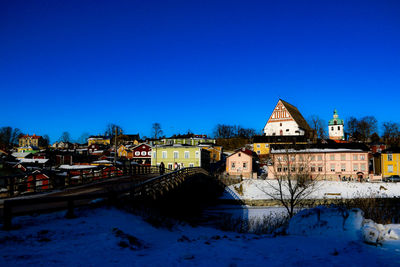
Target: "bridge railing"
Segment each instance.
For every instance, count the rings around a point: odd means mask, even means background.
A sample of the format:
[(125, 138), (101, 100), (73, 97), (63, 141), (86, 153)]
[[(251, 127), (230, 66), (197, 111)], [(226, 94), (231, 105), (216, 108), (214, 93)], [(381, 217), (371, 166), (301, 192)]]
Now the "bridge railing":
[[(55, 190), (93, 183), (124, 176), (131, 176), (151, 174), (159, 174), (160, 172), (159, 168), (155, 166), (136, 165), (132, 165), (128, 167), (116, 167), (112, 166), (99, 169), (93, 169), (67, 170), (62, 173), (51, 173), (47, 171), (38, 170), (22, 174), (0, 177), (0, 198), (7, 198)], [(172, 170), (165, 169), (165, 173), (170, 173)]]
[[(201, 168), (191, 167), (177, 170), (165, 170), (165, 174), (139, 182), (135, 180), (128, 182), (131, 186), (119, 188), (118, 187), (112, 191), (108, 191), (107, 189), (94, 193), (87, 193), (59, 196), (34, 196), (30, 198), (15, 198), (4, 200), (3, 209), (3, 227), (10, 230), (12, 217), (24, 214), (27, 212), (43, 212), (43, 210), (48, 210), (44, 204), (58, 205), (58, 209), (67, 208), (68, 210), (67, 216), (73, 213), (74, 206), (76, 201), (95, 199), (104, 197), (108, 198), (112, 198), (119, 194), (123, 194), (129, 192), (134, 199), (137, 193), (142, 196), (155, 196), (157, 191), (163, 191), (172, 183), (177, 184), (181, 182), (192, 175), (201, 173), (202, 174), (208, 175), (208, 172)], [(159, 168), (147, 166), (147, 168), (140, 170), (148, 173), (152, 171), (157, 172)], [(31, 207), (24, 212), (21, 212), (21, 207), (27, 207)], [(14, 208), (18, 208), (19, 211), (15, 212)]]

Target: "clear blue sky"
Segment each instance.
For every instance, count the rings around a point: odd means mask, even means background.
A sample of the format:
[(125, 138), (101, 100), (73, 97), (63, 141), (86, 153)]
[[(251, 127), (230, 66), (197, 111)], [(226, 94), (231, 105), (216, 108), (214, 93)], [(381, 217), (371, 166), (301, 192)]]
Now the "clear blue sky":
[(305, 118), (315, 114), (327, 121), (331, 118), (333, 109), (337, 107), (340, 117), (374, 115), (381, 125), (384, 121), (400, 121), (399, 110), (400, 86), (400, 1), (231, 1), (98, 1), (51, 1), (0, 1), (0, 75), (1, 109), (0, 125), (20, 128), (25, 133), (48, 134), (55, 142), (64, 131), (69, 131), (73, 138), (78, 138), (84, 131), (93, 134), (103, 133), (108, 122), (121, 125), (127, 133), (149, 135), (152, 123), (160, 122), (166, 135), (188, 131), (210, 134), (217, 123), (238, 124), (261, 131), (279, 98), (297, 106)]

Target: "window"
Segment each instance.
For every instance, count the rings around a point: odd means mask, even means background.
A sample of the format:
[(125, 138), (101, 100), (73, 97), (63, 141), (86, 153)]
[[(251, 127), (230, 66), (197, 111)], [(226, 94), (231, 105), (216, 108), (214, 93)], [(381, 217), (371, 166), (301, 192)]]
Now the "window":
[(291, 156), (290, 159), (291, 161), (295, 161), (295, 156)]
[(338, 126), (338, 130), (340, 130), (340, 126)]
[(332, 132), (334, 129), (334, 127), (331, 127)]
[(189, 151), (185, 151), (184, 153), (184, 157), (185, 159), (189, 159)]
[(353, 167), (353, 171), (358, 171), (358, 164), (354, 164)]
[(139, 156), (140, 154), (140, 152), (139, 151), (135, 151), (135, 156)]
[(335, 172), (335, 164), (331, 164), (330, 168), (331, 170), (331, 172)]
[(322, 165), (318, 165), (318, 172), (322, 172), (323, 170), (323, 169)]
[(304, 171), (304, 167), (302, 166), (300, 166), (299, 169), (300, 172), (303, 172)]
[(344, 172), (346, 171), (346, 165), (345, 164), (341, 164), (341, 171)]
[(277, 172), (282, 172), (282, 167), (280, 165), (277, 169)]
[(195, 154), (195, 158), (199, 158), (199, 151), (196, 151)]
[(189, 167), (194, 167), (194, 164), (193, 163), (189, 163)]
[(341, 154), (341, 159), (342, 161), (346, 160), (346, 154)]
[(364, 164), (360, 164), (360, 170), (362, 171), (366, 171), (366, 165)]
[(257, 154), (261, 154), (259, 150), (258, 149)]
[(167, 151), (162, 151), (162, 158), (165, 159), (167, 158)]
[(291, 172), (295, 172), (296, 170), (296, 169), (293, 165), (291, 168)]
[(315, 161), (315, 156), (311, 156), (311, 161)]
[(322, 155), (318, 155), (317, 157), (318, 161), (322, 161)]
[(260, 148), (260, 144), (257, 144), (257, 148)]
[(315, 166), (311, 166), (311, 172), (315, 172)]
[(335, 160), (335, 155), (330, 155), (330, 160)]
[(180, 158), (179, 157), (179, 152), (178, 151), (174, 151), (173, 154), (174, 159)]
[(393, 159), (393, 158), (392, 154), (388, 154), (387, 157), (387, 158), (388, 161), (392, 161)]
[(146, 151), (142, 151), (141, 154), (142, 156), (146, 156), (147, 152)]
[(168, 164), (168, 169), (172, 169), (173, 168), (173, 164), (171, 163)]
[(150, 156), (152, 155), (152, 152), (150, 151), (149, 150), (147, 154)]
[(358, 156), (357, 155), (353, 155), (353, 160), (358, 160)]
[(284, 172), (287, 172), (288, 171), (288, 167), (286, 165), (283, 169)]
[(282, 126), (282, 123), (280, 123), (280, 126)]
[(360, 155), (360, 160), (365, 160), (365, 155)]
[(241, 157), (241, 153), (238, 153), (238, 157)]
[(246, 170), (247, 168), (247, 162), (243, 162), (243, 169)]
[(235, 162), (232, 162), (231, 165), (231, 169), (235, 169)]
[(289, 129), (286, 129), (286, 132), (289, 132)]
[(265, 148), (268, 148), (269, 146), (269, 144), (265, 144)]
[(393, 172), (393, 165), (388, 165), (387, 168), (387, 172)]

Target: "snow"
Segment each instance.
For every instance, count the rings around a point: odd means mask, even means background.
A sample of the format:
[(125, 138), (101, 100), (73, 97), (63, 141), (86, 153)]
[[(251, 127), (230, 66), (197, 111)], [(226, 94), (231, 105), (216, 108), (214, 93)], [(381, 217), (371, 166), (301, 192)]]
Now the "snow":
[(98, 168), (98, 166), (86, 165), (61, 165), (60, 164), (59, 169), (64, 170), (72, 170), (89, 169)]
[(85, 208), (76, 211), (77, 219), (64, 219), (65, 212), (60, 212), (36, 216), (26, 216), (14, 218), (13, 223), (19, 225), (20, 229), (9, 231), (0, 230), (0, 266), (26, 266), (30, 265), (63, 266), (174, 266), (325, 266), (400, 266), (400, 246), (398, 240), (383, 241), (381, 246), (372, 246), (364, 243), (359, 235), (350, 233), (357, 232), (361, 218), (358, 212), (349, 215), (344, 229), (340, 223), (340, 214), (336, 211), (331, 211), (321, 208), (319, 222), (317, 218), (317, 210), (297, 214), (292, 220), (289, 227), (289, 235), (275, 237), (267, 235), (242, 234), (227, 232), (204, 226), (192, 227), (185, 224), (177, 224), (170, 229), (153, 227), (138, 216), (113, 208), (101, 208), (95, 209)]
[(24, 159), (20, 159), (19, 163), (38, 163), (43, 164), (47, 162), (48, 161), (50, 160), (48, 159), (32, 159), (22, 158)]
[[(348, 182), (324, 181), (317, 182), (316, 190), (308, 197), (313, 199), (336, 198), (342, 198), (347, 199), (357, 197), (400, 197), (400, 183), (370, 183)], [(239, 195), (235, 188), (239, 186), (238, 184), (229, 186), (225, 191), (222, 198), (227, 199), (236, 198), (253, 200), (264, 199), (271, 199), (270, 195), (274, 193), (274, 189), (270, 185), (277, 186), (277, 180), (258, 180), (248, 179), (241, 182), (243, 189), (243, 196)]]

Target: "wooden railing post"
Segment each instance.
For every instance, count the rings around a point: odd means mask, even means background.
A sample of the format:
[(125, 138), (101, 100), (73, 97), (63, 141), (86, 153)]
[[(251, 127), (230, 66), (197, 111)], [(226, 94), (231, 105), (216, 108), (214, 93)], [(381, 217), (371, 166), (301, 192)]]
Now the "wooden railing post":
[(6, 230), (10, 230), (12, 225), (12, 207), (9, 202), (9, 201), (5, 200), (3, 204), (3, 228)]
[(83, 172), (84, 171), (80, 170), (79, 180), (80, 184), (83, 184)]
[(15, 179), (14, 177), (10, 177), (8, 181), (8, 189), (9, 195), (10, 197), (14, 196), (15, 184)]
[(36, 192), (36, 177), (37, 179), (36, 174), (33, 174), (32, 172), (32, 181), (33, 185), (32, 189), (33, 187), (33, 192)]

